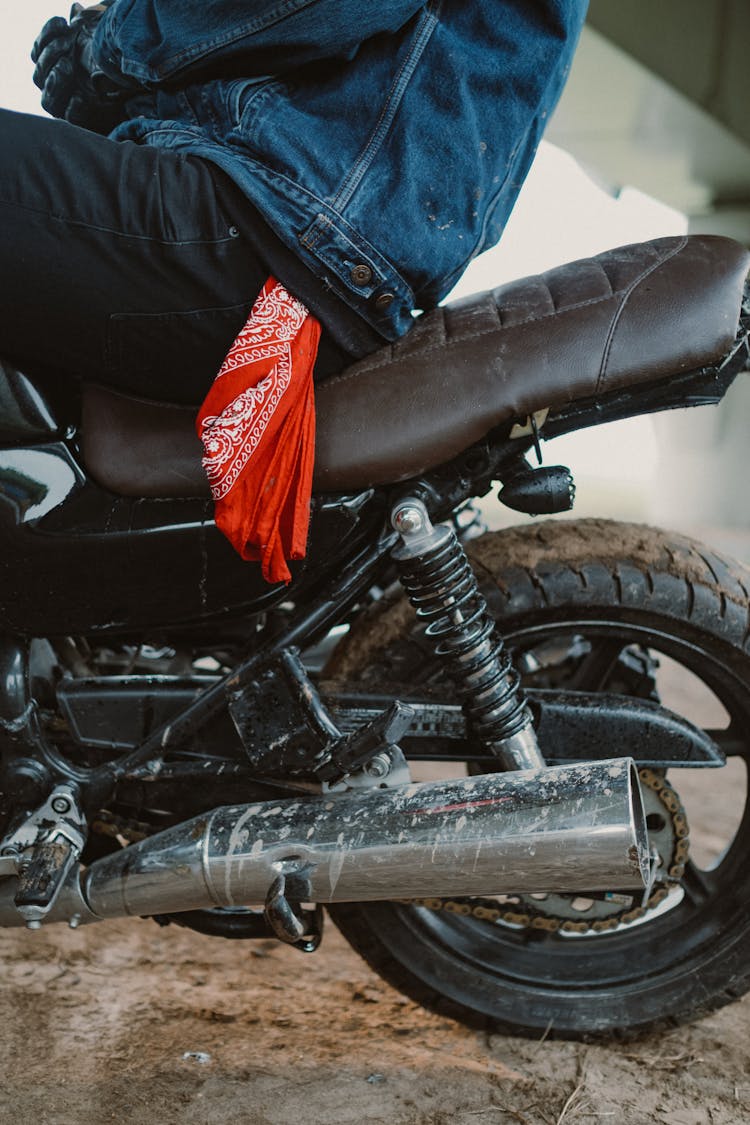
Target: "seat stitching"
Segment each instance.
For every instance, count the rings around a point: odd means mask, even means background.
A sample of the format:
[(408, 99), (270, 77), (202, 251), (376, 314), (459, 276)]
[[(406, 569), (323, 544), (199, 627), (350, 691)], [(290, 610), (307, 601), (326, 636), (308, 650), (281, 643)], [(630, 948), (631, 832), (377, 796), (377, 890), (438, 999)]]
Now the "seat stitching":
[[(442, 351), (449, 347), (462, 344), (467, 340), (498, 333), (497, 325), (491, 327), (477, 330), (454, 336), (446, 343), (439, 342), (433, 345), (427, 346), (403, 356), (403, 361), (408, 362), (417, 357), (425, 356), (437, 351)], [(546, 313), (539, 316), (533, 316), (504, 327), (502, 331), (509, 331), (528, 324), (573, 312), (581, 308), (611, 301), (616, 294), (586, 300), (553, 313)], [(373, 364), (355, 371), (349, 371), (328, 378), (320, 383), (320, 389), (356, 378), (363, 374), (375, 372), (398, 366), (402, 361), (400, 357), (394, 360)]]
[(613, 287), (612, 281), (604, 265), (601, 261), (597, 263), (609, 287), (611, 296), (615, 295), (614, 285)]
[(440, 313), (439, 320), (441, 336), (441, 344), (444, 346), (449, 343), (452, 338), (452, 334), (449, 329), (446, 308), (441, 308)]
[(660, 257), (636, 277), (624, 292), (619, 305), (613, 317), (605, 344), (594, 394), (599, 394), (610, 356), (615, 333), (627, 304), (630, 298), (640, 284), (659, 268), (665, 264), (685, 248), (688, 242), (688, 238), (685, 234), (678, 245), (674, 247), (665, 255)]
[(560, 310), (556, 302), (550, 286), (547, 282), (543, 280), (542, 284), (549, 298), (549, 301), (552, 307), (552, 315)]

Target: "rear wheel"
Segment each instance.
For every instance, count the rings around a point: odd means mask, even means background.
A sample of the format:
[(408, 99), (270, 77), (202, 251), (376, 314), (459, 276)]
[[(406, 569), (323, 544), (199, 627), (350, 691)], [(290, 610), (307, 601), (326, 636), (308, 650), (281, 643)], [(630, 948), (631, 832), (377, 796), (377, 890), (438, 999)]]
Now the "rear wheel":
[[(485, 596), (527, 684), (622, 692), (654, 698), (707, 729), (728, 757), (724, 768), (652, 772), (643, 776), (650, 794), (649, 823), (662, 853), (680, 843), (676, 817), (683, 804), (693, 825), (690, 858), (682, 851), (670, 889), (643, 913), (625, 903), (604, 906), (591, 899), (549, 896), (545, 899), (433, 901), (428, 906), (405, 903), (339, 904), (329, 910), (347, 939), (383, 977), (426, 1006), (471, 1022), (486, 1021), (513, 1033), (575, 1037), (635, 1033), (659, 1023), (676, 1023), (706, 1012), (744, 993), (750, 986), (750, 826), (745, 767), (750, 751), (750, 656), (747, 651), (749, 572), (687, 539), (643, 527), (599, 521), (551, 523), (485, 535), (468, 550)], [(379, 606), (337, 648), (327, 674), (360, 690), (398, 683), (421, 691), (441, 685), (441, 673), (403, 600)]]

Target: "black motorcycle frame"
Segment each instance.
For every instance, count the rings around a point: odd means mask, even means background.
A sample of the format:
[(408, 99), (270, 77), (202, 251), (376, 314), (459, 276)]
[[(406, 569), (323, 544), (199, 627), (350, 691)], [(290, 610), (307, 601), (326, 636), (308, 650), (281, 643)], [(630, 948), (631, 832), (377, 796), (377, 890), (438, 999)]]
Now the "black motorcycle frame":
[[(0, 778), (9, 813), (32, 803), (60, 781), (74, 783), (90, 816), (118, 796), (129, 804), (153, 806), (159, 790), (170, 791), (170, 808), (177, 819), (195, 812), (196, 800), (228, 801), (248, 792), (269, 792), (282, 781), (254, 775), (226, 715), (228, 698), (252, 690), (253, 679), (292, 647), (306, 649), (342, 623), (373, 587), (387, 585), (395, 576), (390, 554), (397, 538), (386, 519), (394, 503), (404, 494), (422, 499), (435, 521), (452, 518), (462, 505), (517, 474), (536, 441), (536, 433), (513, 439), (505, 425), (453, 461), (416, 480), (351, 496), (314, 497), (308, 560), (296, 567), (290, 587), (265, 587), (256, 566), (239, 561), (212, 525), (210, 503), (202, 500), (135, 500), (106, 493), (89, 478), (80, 458), (73, 403), (12, 369), (3, 368), (0, 383), (0, 541), (2, 548), (0, 610), (5, 632), (0, 644)], [(52, 744), (43, 726), (44, 703), (31, 688), (39, 658), (37, 636), (63, 643), (69, 636), (82, 636), (91, 644), (186, 645), (196, 652), (221, 640), (233, 654), (232, 670), (194, 685), (194, 696), (152, 729), (124, 755), (114, 744), (104, 760), (90, 765), (72, 761)], [(578, 402), (549, 414), (542, 429), (545, 438), (607, 421), (671, 408), (719, 402), (739, 371), (748, 365), (747, 323), (743, 320), (735, 348), (720, 368), (705, 368), (657, 383)], [(457, 739), (451, 758), (470, 758), (471, 748)], [(184, 749), (200, 741), (200, 763)], [(153, 690), (170, 693), (169, 681)]]

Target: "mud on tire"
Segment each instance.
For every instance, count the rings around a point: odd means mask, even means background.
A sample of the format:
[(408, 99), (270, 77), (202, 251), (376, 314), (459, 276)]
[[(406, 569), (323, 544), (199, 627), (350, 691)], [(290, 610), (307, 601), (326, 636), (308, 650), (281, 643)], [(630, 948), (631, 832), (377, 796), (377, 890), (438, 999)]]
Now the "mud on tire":
[[(483, 1023), (514, 1033), (579, 1038), (636, 1034), (659, 1025), (678, 1023), (705, 1013), (743, 994), (750, 986), (750, 810), (744, 802), (722, 853), (712, 863), (689, 861), (681, 884), (663, 908), (644, 920), (607, 933), (566, 936), (397, 903), (340, 904), (329, 909), (342, 934), (385, 979), (427, 1007), (474, 1024)], [(750, 748), (750, 643), (748, 632), (750, 572), (687, 538), (639, 525), (592, 520), (540, 524), (486, 535), (468, 547), (483, 592), (505, 638), (533, 680), (539, 669), (561, 686), (584, 674), (586, 690), (622, 690), (623, 668), (630, 677), (627, 690), (641, 694), (634, 655), (685, 679), (688, 697), (700, 688), (726, 716), (723, 727), (712, 732), (742, 784)], [(440, 674), (403, 598), (379, 602), (336, 648), (325, 676), (361, 690), (395, 683), (420, 689), (440, 682)], [(725, 770), (691, 770), (708, 795)], [(656, 672), (652, 686), (660, 689), (661, 670)]]

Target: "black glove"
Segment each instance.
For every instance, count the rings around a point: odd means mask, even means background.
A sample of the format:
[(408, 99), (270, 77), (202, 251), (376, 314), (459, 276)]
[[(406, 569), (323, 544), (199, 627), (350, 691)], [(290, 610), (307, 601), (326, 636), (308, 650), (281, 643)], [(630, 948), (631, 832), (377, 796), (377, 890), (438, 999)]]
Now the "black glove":
[(99, 69), (93, 58), (92, 39), (97, 24), (106, 6), (102, 5), (86, 9), (76, 2), (71, 9), (69, 22), (61, 17), (54, 17), (47, 21), (35, 42), (31, 54), (32, 61), (36, 64), (33, 80), (42, 91), (42, 107), (53, 116), (99, 133), (108, 133), (122, 118), (122, 102), (129, 91), (123, 86), (119, 86)]

